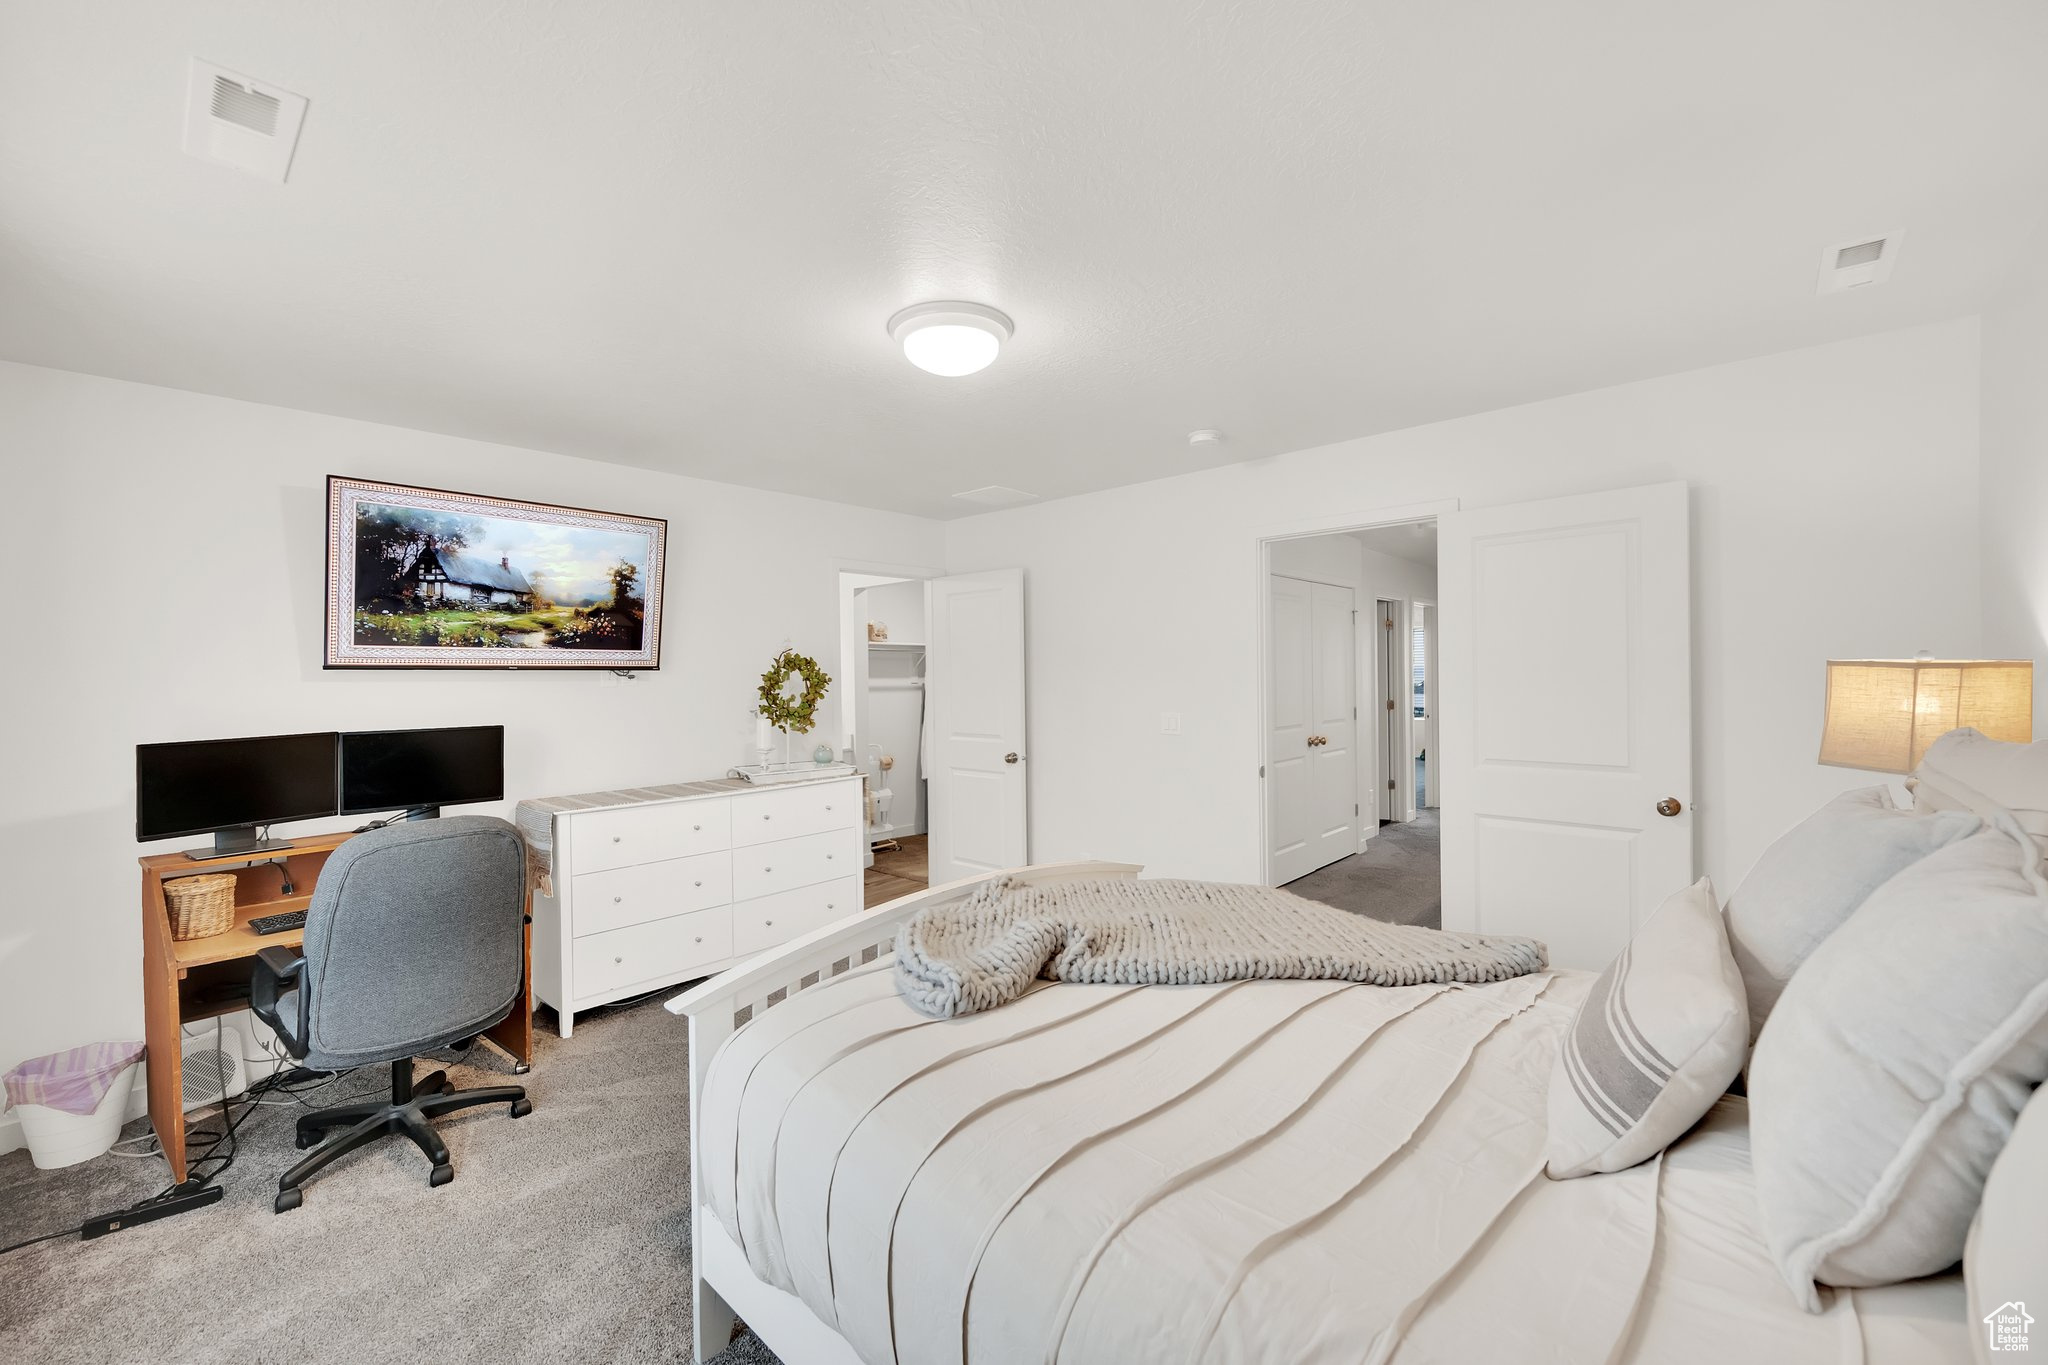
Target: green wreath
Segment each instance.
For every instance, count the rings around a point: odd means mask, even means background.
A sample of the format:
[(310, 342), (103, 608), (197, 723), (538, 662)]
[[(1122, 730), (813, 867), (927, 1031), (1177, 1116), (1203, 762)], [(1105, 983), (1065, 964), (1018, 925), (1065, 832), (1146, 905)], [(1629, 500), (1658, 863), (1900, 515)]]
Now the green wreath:
[[(758, 713), (784, 732), (801, 734), (811, 732), (816, 722), (816, 709), (832, 680), (813, 659), (785, 648), (761, 677)], [(791, 698), (785, 690), (792, 675), (804, 682), (801, 697)]]

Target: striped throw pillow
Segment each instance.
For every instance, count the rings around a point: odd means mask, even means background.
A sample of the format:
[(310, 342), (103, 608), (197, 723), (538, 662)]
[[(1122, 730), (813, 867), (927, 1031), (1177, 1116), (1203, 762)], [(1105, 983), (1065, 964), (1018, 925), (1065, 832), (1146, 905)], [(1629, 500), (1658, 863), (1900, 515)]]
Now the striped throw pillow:
[(1742, 1067), (1748, 1049), (1748, 1016), (1743, 982), (1732, 957), (1715, 893), (1704, 877), (1665, 902), (1595, 982), (1563, 1039), (1550, 1084), (1547, 1171), (1556, 1180), (1621, 1170), (1651, 1158), (1691, 1128), (1726, 1091)]

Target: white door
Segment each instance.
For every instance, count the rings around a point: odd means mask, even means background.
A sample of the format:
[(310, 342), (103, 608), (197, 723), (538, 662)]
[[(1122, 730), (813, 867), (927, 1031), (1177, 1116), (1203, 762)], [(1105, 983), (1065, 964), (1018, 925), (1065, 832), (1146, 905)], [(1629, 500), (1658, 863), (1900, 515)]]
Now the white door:
[(1448, 929), (1530, 935), (1548, 943), (1553, 967), (1604, 968), (1662, 899), (1694, 880), (1687, 487), (1673, 483), (1444, 515), (1439, 524), (1441, 694), (1443, 925)]
[(930, 753), (925, 756), (928, 775), (930, 880), (933, 885), (1027, 863), (1024, 610), (1021, 568), (930, 579), (927, 696)]
[(1270, 578), (1267, 775), (1269, 871), (1274, 883), (1285, 883), (1358, 851), (1358, 789), (1356, 648), (1352, 590), (1273, 574)]
[(1391, 822), (1405, 819), (1400, 787), (1402, 756), (1407, 747), (1407, 686), (1398, 610), (1394, 601), (1377, 601), (1376, 639), (1380, 642), (1375, 657), (1377, 667), (1376, 714), (1378, 734), (1375, 799), (1379, 819)]
[(1439, 679), (1437, 613), (1435, 605), (1419, 604), (1414, 608), (1419, 624), (1417, 632), (1420, 667), (1423, 682), (1422, 701), (1423, 715), (1416, 725), (1418, 753), (1421, 759), (1419, 770), (1424, 792), (1418, 798), (1418, 807), (1433, 808), (1440, 805), (1440, 764), (1438, 758)]

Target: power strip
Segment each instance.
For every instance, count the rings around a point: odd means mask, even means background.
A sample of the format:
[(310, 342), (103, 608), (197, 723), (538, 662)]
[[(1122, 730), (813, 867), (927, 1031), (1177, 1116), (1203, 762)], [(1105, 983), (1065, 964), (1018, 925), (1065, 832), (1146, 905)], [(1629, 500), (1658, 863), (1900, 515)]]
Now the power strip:
[(87, 1220), (80, 1229), (81, 1240), (91, 1240), (130, 1227), (177, 1215), (219, 1202), (224, 1196), (223, 1186), (210, 1184), (188, 1192), (181, 1185), (160, 1199), (136, 1207)]

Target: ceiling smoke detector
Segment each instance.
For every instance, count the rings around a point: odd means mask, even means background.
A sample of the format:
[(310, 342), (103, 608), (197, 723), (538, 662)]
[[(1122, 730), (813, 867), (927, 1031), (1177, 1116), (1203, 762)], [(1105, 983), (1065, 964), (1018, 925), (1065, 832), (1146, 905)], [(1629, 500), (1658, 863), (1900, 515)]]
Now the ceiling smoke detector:
[(183, 151), (199, 159), (238, 169), (280, 185), (286, 180), (308, 103), (303, 96), (194, 58), (190, 68), (184, 124)]
[(906, 358), (918, 368), (943, 377), (965, 377), (990, 366), (1015, 330), (1011, 320), (1001, 312), (980, 304), (951, 301), (926, 303), (905, 308), (889, 319), (888, 334), (902, 346)]
[(1841, 293), (1858, 288), (1882, 283), (1890, 276), (1903, 236), (1903, 229), (1881, 235), (1854, 238), (1827, 247), (1822, 253), (1817, 290), (1818, 295)]

